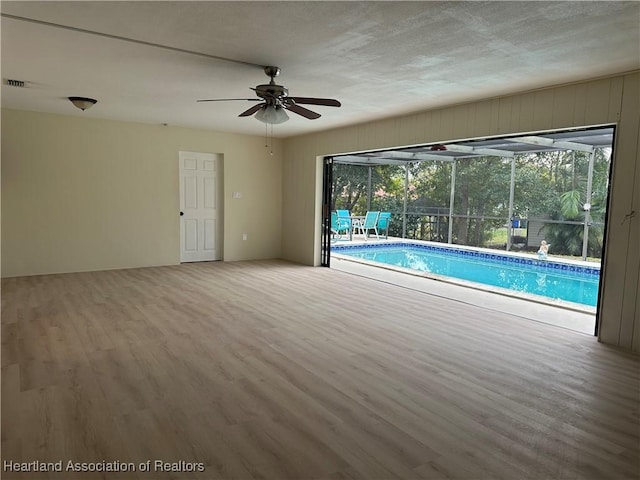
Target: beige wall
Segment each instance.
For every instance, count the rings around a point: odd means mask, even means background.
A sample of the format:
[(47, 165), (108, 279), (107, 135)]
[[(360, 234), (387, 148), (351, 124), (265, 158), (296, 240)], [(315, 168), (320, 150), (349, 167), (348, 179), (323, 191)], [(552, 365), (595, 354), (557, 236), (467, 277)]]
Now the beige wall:
[[(2, 276), (10, 276), (174, 264), (179, 263), (178, 151), (222, 153), (224, 178), (224, 257), (225, 261), (280, 257), (310, 265), (320, 264), (321, 159), (324, 155), (471, 138), (605, 124), (617, 124), (610, 215), (605, 256), (604, 289), (600, 307), (600, 341), (640, 351), (640, 181), (638, 145), (640, 130), (640, 74), (635, 73), (460, 105), (274, 142), (274, 155), (270, 156), (261, 137), (10, 110), (2, 110)], [(230, 197), (233, 191), (243, 192), (241, 200)], [(249, 233), (247, 242), (241, 240), (242, 233)], [(635, 218), (626, 217), (635, 210)]]
[[(282, 207), (282, 141), (274, 140), (274, 156), (269, 155), (262, 137), (229, 134), (200, 130), (91, 119), (4, 109), (2, 115), (2, 276), (12, 276), (174, 264), (179, 263), (179, 242), (178, 151), (218, 153), (223, 155), (224, 198), (223, 227), (224, 242), (223, 253), (225, 261), (281, 257)], [(233, 191), (242, 192), (242, 199), (230, 198)], [(248, 233), (248, 241), (241, 241), (242, 233)]]
[[(640, 352), (640, 176), (639, 165), (640, 73), (628, 74), (465, 104), (288, 139), (284, 146), (284, 204), (283, 227), (288, 234), (283, 239), (283, 252), (286, 259), (310, 265), (318, 265), (320, 260), (321, 171), (319, 158), (325, 155), (457, 140), (606, 124), (617, 124), (612, 190), (603, 277), (605, 286), (600, 306), (600, 341)], [(632, 211), (636, 212), (634, 219), (624, 219)]]

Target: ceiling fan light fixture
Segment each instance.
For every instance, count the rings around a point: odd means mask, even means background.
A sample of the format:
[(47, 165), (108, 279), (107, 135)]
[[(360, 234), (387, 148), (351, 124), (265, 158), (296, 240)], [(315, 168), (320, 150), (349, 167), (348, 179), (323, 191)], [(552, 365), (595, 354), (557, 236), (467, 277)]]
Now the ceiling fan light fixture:
[(280, 124), (290, 120), (287, 114), (283, 108), (278, 106), (272, 105), (265, 105), (255, 114), (255, 118), (260, 121), (266, 124)]
[(242, 117), (253, 116), (261, 122), (270, 125), (284, 123), (289, 119), (286, 110), (311, 120), (321, 118), (320, 114), (300, 105), (304, 104), (337, 107), (341, 106), (339, 100), (324, 98), (289, 96), (287, 87), (275, 83), (274, 78), (280, 74), (280, 68), (273, 66), (264, 67), (265, 72), (271, 79), (269, 84), (259, 85), (252, 89), (258, 98), (236, 98), (202, 99), (195, 101), (200, 102), (234, 101), (238, 100), (259, 101), (263, 102), (254, 105), (237, 116)]
[(91, 98), (83, 97), (78, 97), (72, 96), (74, 97), (68, 97), (72, 104), (83, 111), (91, 107), (98, 102), (96, 100)]

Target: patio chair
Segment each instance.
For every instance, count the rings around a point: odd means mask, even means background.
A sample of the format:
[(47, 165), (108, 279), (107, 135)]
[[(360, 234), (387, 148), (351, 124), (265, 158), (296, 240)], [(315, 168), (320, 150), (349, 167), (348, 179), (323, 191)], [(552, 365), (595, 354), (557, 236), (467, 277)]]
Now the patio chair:
[(391, 217), (391, 212), (380, 212), (377, 223), (377, 231), (380, 236), (384, 230), (384, 238), (387, 239), (388, 237), (388, 231), (390, 223)]
[(346, 225), (349, 231), (353, 228), (353, 223), (351, 218), (351, 214), (349, 210), (336, 210), (337, 215), (341, 223), (341, 225)]
[(337, 212), (331, 212), (331, 229), (332, 235), (336, 235), (337, 239), (341, 239), (342, 235), (342, 232), (349, 234), (351, 229), (351, 223), (349, 218), (341, 218)]
[(379, 238), (377, 227), (378, 218), (380, 213), (379, 211), (368, 211), (362, 223), (361, 223), (356, 227), (365, 237), (365, 239), (369, 237), (369, 230), (374, 230), (377, 238)]

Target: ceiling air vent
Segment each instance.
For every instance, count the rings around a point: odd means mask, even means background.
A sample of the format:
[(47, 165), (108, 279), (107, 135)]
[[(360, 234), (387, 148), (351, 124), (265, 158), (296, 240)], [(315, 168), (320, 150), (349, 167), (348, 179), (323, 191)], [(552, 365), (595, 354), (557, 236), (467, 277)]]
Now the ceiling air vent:
[(5, 79), (5, 84), (9, 86), (23, 88), (25, 87), (25, 81), (12, 79)]

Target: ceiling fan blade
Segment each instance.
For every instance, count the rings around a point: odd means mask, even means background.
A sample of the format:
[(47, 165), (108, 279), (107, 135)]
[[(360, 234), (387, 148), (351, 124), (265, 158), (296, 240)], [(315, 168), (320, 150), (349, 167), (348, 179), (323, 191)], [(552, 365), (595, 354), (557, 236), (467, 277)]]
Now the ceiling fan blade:
[(241, 117), (250, 116), (252, 115), (262, 108), (265, 104), (266, 103), (262, 103), (254, 105), (237, 116)]
[(204, 99), (196, 100), (196, 102), (207, 102), (226, 101), (261, 101), (261, 99), (259, 98), (234, 98), (232, 99)]
[(284, 107), (293, 112), (305, 117), (309, 119), (318, 119), (321, 115), (308, 109), (296, 104), (289, 104)]
[(292, 100), (298, 104), (307, 104), (328, 106), (339, 107), (342, 105), (338, 100), (332, 99), (321, 98), (305, 97), (287, 97)]

